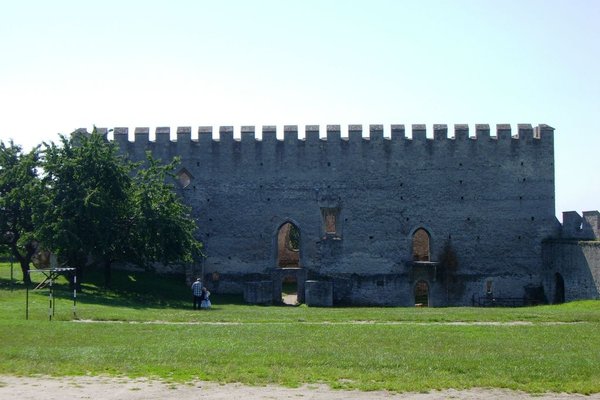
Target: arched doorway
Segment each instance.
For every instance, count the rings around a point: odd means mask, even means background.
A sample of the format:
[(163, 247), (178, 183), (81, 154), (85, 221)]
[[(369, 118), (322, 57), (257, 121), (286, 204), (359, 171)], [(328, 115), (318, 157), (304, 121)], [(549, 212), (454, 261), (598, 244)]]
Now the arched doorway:
[(300, 261), (301, 243), (300, 230), (296, 224), (290, 221), (286, 221), (278, 229), (276, 238), (277, 248), (276, 266), (278, 271), (280, 272), (277, 276), (275, 284), (275, 291), (279, 293), (279, 298), (274, 301), (290, 305), (295, 305), (304, 300), (303, 296), (299, 296), (301, 290), (303, 290), (303, 282), (299, 282), (298, 272), (301, 268)]
[(430, 261), (430, 235), (424, 228), (420, 228), (415, 231), (413, 235), (412, 246), (412, 253), (413, 261)]
[(555, 285), (554, 300), (554, 304), (560, 304), (565, 302), (565, 287), (564, 280), (561, 274), (557, 272), (556, 274), (555, 272)]
[(296, 225), (290, 222), (286, 222), (280, 226), (277, 236), (277, 266), (281, 268), (300, 268), (300, 231)]
[(419, 280), (415, 285), (414, 291), (415, 307), (429, 307), (429, 286), (427, 282), (423, 280)]

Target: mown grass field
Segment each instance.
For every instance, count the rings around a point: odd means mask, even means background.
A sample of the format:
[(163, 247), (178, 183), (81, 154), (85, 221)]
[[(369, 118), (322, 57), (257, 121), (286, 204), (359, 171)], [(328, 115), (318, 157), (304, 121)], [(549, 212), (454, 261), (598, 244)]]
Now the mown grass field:
[(600, 393), (600, 301), (586, 301), (554, 306), (494, 309), (464, 308), (415, 309), (411, 308), (341, 308), (267, 307), (243, 305), (239, 297), (212, 295), (213, 309), (209, 311), (191, 311), (190, 290), (180, 280), (163, 278), (147, 273), (114, 273), (113, 290), (102, 290), (95, 275), (89, 275), (83, 293), (78, 294), (77, 317), (85, 322), (72, 321), (72, 294), (63, 282), (57, 292), (56, 314), (53, 321), (48, 321), (48, 290), (30, 293), (30, 320), (25, 321), (25, 289), (20, 283), (11, 288), (7, 264), (0, 264), (0, 374), (17, 374), (144, 376), (178, 382), (198, 379), (259, 385), (271, 383), (292, 386), (308, 383), (325, 383), (335, 388), (355, 388), (363, 390), (426, 391), (433, 389), (482, 387), (509, 388), (532, 392), (561, 391), (583, 393)]

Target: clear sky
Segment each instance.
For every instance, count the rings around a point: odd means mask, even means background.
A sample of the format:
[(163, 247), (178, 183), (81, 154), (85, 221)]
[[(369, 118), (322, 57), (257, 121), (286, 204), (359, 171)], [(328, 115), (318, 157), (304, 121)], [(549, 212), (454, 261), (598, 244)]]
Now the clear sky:
[(555, 127), (556, 211), (580, 211), (600, 208), (599, 152), (600, 68), (600, 0), (549, 0), (355, 1), (345, 0), (203, 1), (153, 0), (51, 1), (0, 1), (0, 140), (13, 140), (27, 148), (80, 127), (137, 127), (177, 126), (234, 125), (238, 135), (240, 125), (292, 125), (341, 124), (343, 133), (348, 124), (384, 124), (388, 135), (390, 124), (426, 123), (430, 135), (433, 123), (468, 123), (473, 133), (475, 123), (510, 123), (515, 133), (517, 123), (546, 124)]

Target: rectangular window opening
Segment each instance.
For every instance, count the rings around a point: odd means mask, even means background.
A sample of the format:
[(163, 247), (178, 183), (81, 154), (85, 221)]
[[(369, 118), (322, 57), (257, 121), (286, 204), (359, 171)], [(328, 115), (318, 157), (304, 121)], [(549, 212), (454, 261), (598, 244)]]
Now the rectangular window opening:
[(339, 220), (339, 209), (335, 208), (322, 208), (323, 226), (324, 231), (326, 237), (340, 237)]

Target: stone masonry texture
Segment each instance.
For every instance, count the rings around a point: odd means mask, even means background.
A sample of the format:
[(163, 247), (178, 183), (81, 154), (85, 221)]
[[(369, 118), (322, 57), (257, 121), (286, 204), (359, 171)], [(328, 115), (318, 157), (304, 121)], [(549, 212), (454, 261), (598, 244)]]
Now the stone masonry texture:
[[(297, 126), (284, 126), (283, 140), (278, 140), (274, 126), (263, 126), (260, 140), (254, 126), (243, 126), (235, 139), (232, 127), (200, 127), (193, 141), (191, 127), (179, 127), (174, 141), (168, 128), (156, 128), (155, 139), (150, 141), (148, 128), (136, 128), (131, 141), (127, 128), (114, 128), (114, 139), (123, 154), (135, 161), (144, 161), (147, 150), (165, 162), (180, 156), (179, 173), (184, 175), (175, 185), (183, 201), (191, 206), (207, 256), (200, 270), (207, 285), (216, 293), (242, 293), (249, 282), (258, 289), (271, 280), (275, 303), (281, 295), (281, 282), (295, 281), (303, 289), (305, 280), (330, 282), (334, 304), (415, 306), (415, 286), (427, 287), (427, 306), (467, 305), (484, 296), (527, 299), (537, 292), (535, 301), (552, 301), (556, 268), (549, 259), (559, 257), (555, 246), (543, 253), (544, 243), (561, 237), (561, 226), (555, 216), (554, 128), (521, 124), (513, 131), (510, 125), (497, 125), (493, 136), (488, 125), (477, 125), (471, 134), (468, 125), (455, 125), (451, 135), (446, 125), (434, 125), (432, 134), (427, 135), (425, 125), (413, 125), (409, 138), (403, 125), (392, 125), (387, 136), (382, 125), (350, 125), (342, 138), (340, 125), (306, 126), (301, 140)], [(280, 268), (278, 261), (278, 232), (288, 222), (299, 230), (299, 268)], [(429, 237), (429, 255), (415, 259), (414, 233), (423, 229)], [(265, 302), (264, 296), (249, 294), (245, 296)], [(592, 288), (584, 296), (594, 296)], [(423, 242), (416, 251), (421, 255)]]

